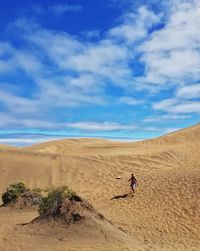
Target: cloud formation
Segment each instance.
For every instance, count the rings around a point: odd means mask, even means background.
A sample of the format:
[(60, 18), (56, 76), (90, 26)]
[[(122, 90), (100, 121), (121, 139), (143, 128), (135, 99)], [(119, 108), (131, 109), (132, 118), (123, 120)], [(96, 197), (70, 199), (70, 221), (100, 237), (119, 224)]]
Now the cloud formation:
[(200, 96), (200, 84), (195, 84), (191, 85), (185, 86), (179, 89), (178, 89), (177, 93), (177, 97), (179, 98), (190, 99), (196, 99), (197, 97), (197, 100)]
[(154, 12), (150, 11), (146, 6), (142, 6), (138, 9), (137, 13), (131, 12), (126, 13), (123, 17), (123, 22), (110, 30), (109, 31), (109, 35), (114, 38), (120, 40), (124, 41), (124, 42), (129, 44), (146, 37), (148, 34), (148, 30), (160, 22), (161, 16), (159, 15), (154, 14)]
[(137, 127), (133, 125), (127, 125), (116, 123), (110, 122), (104, 121), (106, 122), (95, 122), (89, 121), (91, 122), (87, 122), (69, 123), (68, 122), (67, 127), (72, 128), (78, 129), (86, 131), (112, 131), (127, 130), (131, 130), (131, 131), (136, 129)]
[(150, 35), (149, 38), (140, 45), (140, 50), (143, 54), (141, 58), (142, 62), (145, 64), (146, 72), (142, 79), (157, 88), (165, 88), (169, 88), (169, 85), (187, 85), (189, 81), (196, 81), (199, 79), (200, 69), (200, 59), (199, 46), (200, 38), (199, 34), (200, 20), (200, 3), (196, 1), (174, 1), (173, 7), (167, 21), (162, 29), (157, 30)]
[[(18, 46), (12, 41), (0, 41), (0, 76), (13, 75), (12, 80), (6, 81), (0, 78), (0, 85), (3, 86), (0, 91), (0, 109), (3, 120), (0, 127), (49, 128), (60, 127), (96, 131), (126, 131), (136, 129), (130, 123), (116, 122), (123, 112), (118, 112), (119, 107), (126, 105), (130, 115), (134, 105), (134, 111), (138, 111), (136, 118), (145, 127), (143, 120), (152, 124), (158, 122), (159, 115), (164, 121), (186, 119), (191, 115), (200, 113), (200, 87), (199, 83), (200, 69), (200, 3), (196, 1), (178, 1), (171, 1), (158, 11), (144, 4), (135, 9), (131, 5), (121, 17), (110, 27), (101, 32), (95, 31), (95, 41), (92, 40), (90, 35), (83, 38), (81, 34), (73, 35), (65, 31), (50, 29), (46, 28), (39, 23), (26, 18), (19, 18), (13, 23), (8, 25), (10, 30), (16, 32), (20, 42)], [(48, 11), (56, 15), (61, 15), (69, 11), (77, 12), (84, 9), (78, 5), (65, 5), (57, 4), (48, 7)], [(96, 122), (92, 115), (83, 117), (82, 109), (103, 109), (104, 106), (104, 115), (99, 113), (102, 122)], [(72, 113), (70, 109), (79, 109), (80, 121), (67, 117)], [(110, 109), (113, 114), (108, 122), (106, 109)], [(148, 109), (141, 120), (140, 111), (143, 109)], [(57, 118), (55, 114), (59, 114), (59, 122)], [(6, 89), (5, 85), (11, 87)]]

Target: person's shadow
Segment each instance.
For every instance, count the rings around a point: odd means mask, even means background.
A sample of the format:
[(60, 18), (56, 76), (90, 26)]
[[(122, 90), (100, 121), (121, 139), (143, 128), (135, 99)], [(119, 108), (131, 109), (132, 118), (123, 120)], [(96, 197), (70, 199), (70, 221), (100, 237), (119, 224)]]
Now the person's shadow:
[(111, 198), (111, 200), (117, 199), (121, 199), (126, 198), (133, 193), (127, 193), (125, 194), (117, 195)]

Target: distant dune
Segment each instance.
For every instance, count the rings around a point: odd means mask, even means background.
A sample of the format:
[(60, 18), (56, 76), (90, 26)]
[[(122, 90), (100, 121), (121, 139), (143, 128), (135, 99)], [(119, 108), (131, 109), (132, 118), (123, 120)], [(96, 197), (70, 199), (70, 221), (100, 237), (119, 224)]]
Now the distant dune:
[[(126, 232), (122, 235), (117, 230), (111, 229), (110, 239), (100, 234), (99, 230), (93, 235), (82, 236), (77, 226), (76, 235), (68, 238), (62, 230), (51, 230), (35, 227), (30, 229), (17, 225), (30, 221), (37, 215), (37, 211), (29, 210), (13, 211), (0, 207), (0, 250), (92, 250), (114, 250), (169, 251), (200, 250), (200, 136), (200, 123), (198, 125), (165, 135), (159, 138), (137, 142), (117, 142), (108, 140), (92, 139), (70, 139), (47, 142), (24, 148), (16, 148), (0, 146), (0, 189), (2, 193), (11, 182), (22, 181), (31, 187), (47, 187), (51, 185), (68, 185), (84, 197), (107, 218), (111, 220), (116, 229), (121, 228)], [(135, 196), (122, 197), (130, 192), (128, 180), (132, 172), (138, 178), (139, 186)], [(116, 195), (120, 199), (110, 200)], [(115, 179), (118, 175), (122, 179)]]
[(12, 149), (16, 149), (16, 147), (7, 145), (0, 145), (0, 150), (5, 150)]

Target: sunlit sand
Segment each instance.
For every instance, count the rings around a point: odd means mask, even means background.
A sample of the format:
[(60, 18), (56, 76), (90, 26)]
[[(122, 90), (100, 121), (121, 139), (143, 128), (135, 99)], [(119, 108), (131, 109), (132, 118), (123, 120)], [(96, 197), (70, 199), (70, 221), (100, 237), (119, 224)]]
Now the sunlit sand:
[[(32, 208), (22, 209), (0, 208), (0, 250), (84, 250), (90, 251), (95, 250), (126, 250), (155, 251), (166, 250), (171, 251), (200, 250), (200, 174), (199, 170), (200, 164), (200, 125), (198, 125), (154, 139), (138, 142), (113, 142), (108, 140), (92, 139), (70, 139), (48, 142), (24, 148), (17, 148), (0, 146), (0, 190), (2, 194), (8, 185), (17, 181), (22, 181), (32, 188), (37, 187), (45, 188), (54, 185), (67, 185), (88, 201), (112, 223), (97, 221), (76, 224), (69, 228), (65, 228), (56, 225), (52, 226), (35, 224), (22, 226), (21, 224), (29, 222), (37, 216), (37, 210)], [(138, 180), (139, 185), (135, 194), (131, 194), (128, 180), (133, 172)]]

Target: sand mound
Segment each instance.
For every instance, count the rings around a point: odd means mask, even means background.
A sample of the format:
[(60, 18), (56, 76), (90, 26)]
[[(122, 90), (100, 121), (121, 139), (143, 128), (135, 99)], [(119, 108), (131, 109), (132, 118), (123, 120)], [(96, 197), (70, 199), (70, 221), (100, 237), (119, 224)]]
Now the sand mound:
[(87, 219), (94, 218), (98, 219), (105, 220), (105, 217), (94, 209), (91, 204), (82, 199), (78, 196), (76, 196), (71, 199), (67, 199), (67, 198), (62, 202), (56, 204), (56, 206), (45, 213), (39, 216), (32, 222), (37, 223), (45, 222), (49, 220), (53, 220), (58, 221), (64, 224), (69, 225), (73, 223), (73, 224), (80, 221)]
[[(24, 224), (16, 229), (17, 231), (27, 235), (27, 233), (31, 234), (40, 243), (39, 250), (76, 250), (80, 249), (83, 250), (122, 250), (139, 250), (140, 245), (129, 236), (122, 230), (116, 227), (100, 213), (96, 210), (93, 207), (90, 203), (76, 195), (70, 199), (66, 198), (61, 203), (53, 203), (51, 208), (46, 212), (37, 217), (29, 223)], [(54, 241), (53, 249), (42, 237), (46, 235)], [(23, 244), (25, 250), (26, 245)]]
[(2, 207), (8, 207), (12, 209), (23, 209), (28, 208), (26, 209), (34, 208), (36, 209), (41, 202), (41, 194), (40, 194), (36, 192), (31, 191), (27, 191), (22, 194), (15, 200), (7, 204), (2, 204)]
[(41, 194), (40, 194), (36, 192), (31, 191), (27, 191), (22, 194), (13, 202), (8, 204), (7, 206), (8, 206), (15, 209), (20, 209), (29, 208), (27, 209), (33, 208), (37, 208), (38, 206), (41, 202), (41, 198), (42, 198)]
[[(114, 227), (112, 223), (107, 219), (99, 212), (95, 210), (91, 203), (90, 203), (73, 192), (72, 190), (65, 186), (61, 186), (63, 187), (53, 188), (49, 189), (48, 193), (45, 198), (44, 196), (39, 206), (39, 213), (41, 214), (29, 223), (27, 225), (35, 224), (48, 226), (53, 223), (58, 227), (62, 227), (66, 229), (70, 227), (75, 224), (78, 224), (80, 229), (87, 228), (87, 232), (93, 233), (94, 229), (99, 230), (98, 232), (103, 232), (106, 237), (107, 227), (114, 229), (123, 235), (125, 234), (121, 230)], [(75, 233), (79, 235), (79, 236), (83, 234), (81, 229), (81, 233)]]

